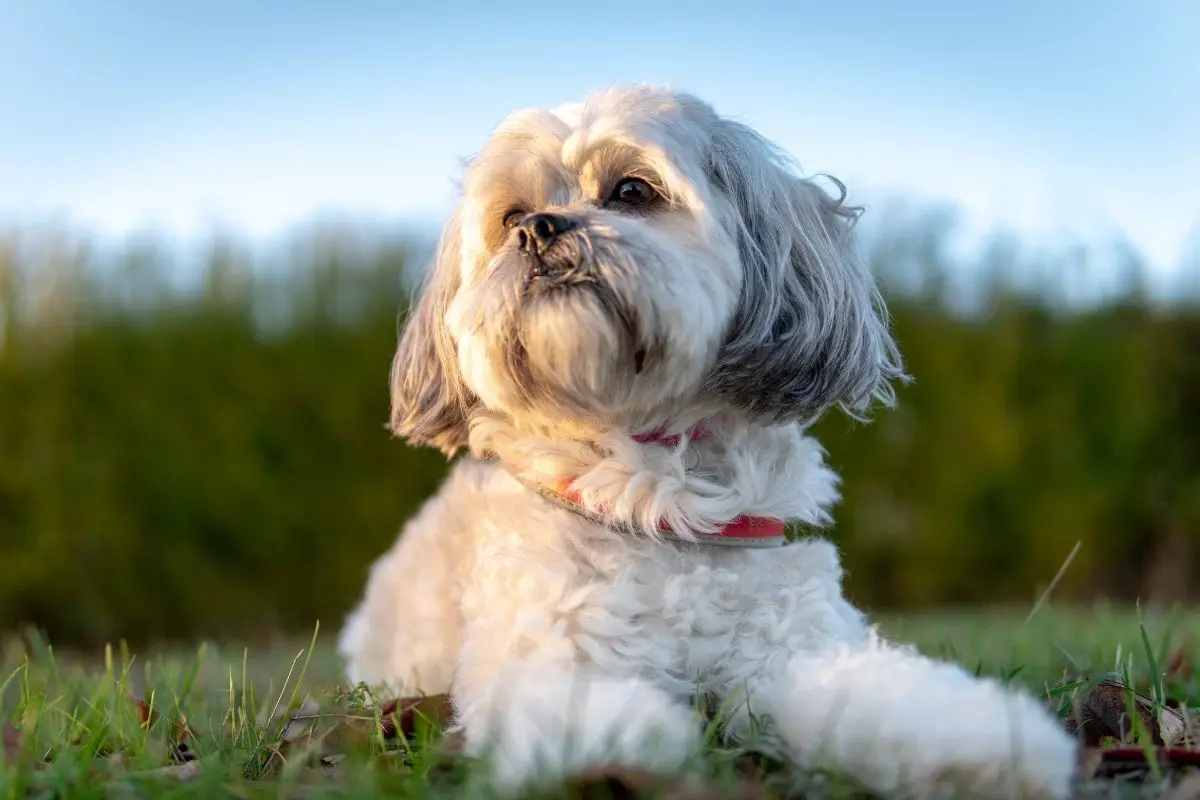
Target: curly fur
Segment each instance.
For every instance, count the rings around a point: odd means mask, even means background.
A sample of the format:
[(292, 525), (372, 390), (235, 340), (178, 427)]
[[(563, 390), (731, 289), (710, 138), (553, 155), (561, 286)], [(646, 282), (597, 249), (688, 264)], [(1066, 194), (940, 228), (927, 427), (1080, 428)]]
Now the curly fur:
[[(691, 96), (664, 89), (629, 87), (600, 92), (578, 105), (517, 112), (504, 122), (468, 169), (461, 206), (445, 230), (435, 263), (399, 344), (392, 367), (392, 429), (413, 443), (469, 452), (371, 571), (364, 599), (348, 620), (339, 643), (351, 678), (403, 694), (450, 692), (470, 750), (489, 756), (499, 786), (515, 791), (589, 767), (618, 764), (672, 769), (698, 753), (700, 728), (686, 701), (698, 691), (716, 694), (734, 709), (731, 736), (748, 736), (751, 719), (766, 712), (774, 721), (764, 745), (804, 766), (832, 765), (882, 793), (926, 795), (946, 785), (989, 796), (1063, 797), (1070, 790), (1075, 744), (1029, 695), (881, 640), (841, 592), (842, 569), (834, 546), (816, 535), (770, 551), (711, 546), (716, 530), (743, 514), (825, 525), (838, 496), (837, 479), (804, 426), (832, 406), (861, 415), (875, 402), (895, 403), (894, 381), (905, 378), (880, 294), (854, 252), (851, 232), (858, 211), (795, 172), (770, 143)], [(518, 477), (536, 481), (572, 477), (587, 510), (620, 525), (601, 525), (534, 495)], [(533, 256), (504, 222), (536, 212), (556, 213), (563, 232)], [(614, 186), (632, 176), (651, 186), (659, 199), (638, 209), (610, 201)], [(683, 432), (703, 421), (712, 435), (667, 446), (636, 441), (634, 432)], [(665, 541), (657, 535), (660, 520), (693, 541)]]

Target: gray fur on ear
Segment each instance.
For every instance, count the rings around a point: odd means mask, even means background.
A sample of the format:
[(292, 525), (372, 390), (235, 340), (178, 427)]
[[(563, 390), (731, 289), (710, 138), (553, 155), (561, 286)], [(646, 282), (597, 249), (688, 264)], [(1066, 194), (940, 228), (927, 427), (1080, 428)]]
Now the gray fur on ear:
[(738, 247), (746, 274), (738, 309), (710, 380), (710, 390), (755, 416), (775, 421), (815, 419), (835, 404), (856, 418), (867, 411), (875, 399), (891, 407), (895, 402), (894, 379), (906, 379), (900, 355), (890, 331), (888, 313), (875, 282), (855, 252), (850, 232), (862, 209), (845, 205), (845, 185), (831, 178), (839, 193), (833, 197), (812, 181), (799, 178), (786, 157), (749, 127), (722, 119), (714, 130), (710, 167), (715, 184), (730, 197), (739, 217)]
[(411, 444), (434, 446), (451, 456), (468, 442), (468, 412), (478, 400), (464, 384), (457, 360), (455, 344), (445, 324), (446, 311), (460, 283), (460, 250), (459, 223), (456, 215), (444, 230), (431, 268), (426, 277), (417, 302), (411, 310), (394, 356), (390, 374), (391, 399), (390, 428), (395, 435), (406, 438)]

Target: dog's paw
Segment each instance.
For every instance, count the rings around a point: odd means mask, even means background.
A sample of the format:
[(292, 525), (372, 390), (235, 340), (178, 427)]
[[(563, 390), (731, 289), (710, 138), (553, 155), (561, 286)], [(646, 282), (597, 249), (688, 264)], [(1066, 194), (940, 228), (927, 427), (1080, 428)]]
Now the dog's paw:
[(583, 772), (610, 767), (624, 767), (657, 772), (676, 771), (699, 750), (700, 725), (690, 708), (649, 684), (640, 681), (567, 673), (550, 675), (524, 674), (499, 683), (486, 704), (462, 720), (469, 753), (483, 758), (490, 766), (497, 789), (509, 793), (531, 788), (552, 786)]
[(956, 665), (930, 660), (909, 650), (876, 643), (871, 646), (793, 658), (785, 679), (766, 690), (767, 697), (751, 698), (751, 705), (770, 714), (792, 757), (801, 764), (825, 766), (854, 777), (874, 791), (891, 796), (957, 796), (1011, 798), (1063, 798), (1069, 796), (1077, 766), (1077, 745), (1053, 716), (1026, 693), (993, 680), (975, 678)]
[(1078, 745), (1049, 714), (1025, 695), (1007, 691), (995, 684), (990, 697), (980, 697), (982, 713), (968, 712), (961, 724), (951, 724), (929, 741), (919, 781), (913, 782), (918, 795), (931, 796), (951, 790), (954, 796), (1004, 799), (1057, 800), (1070, 796), (1078, 764)]

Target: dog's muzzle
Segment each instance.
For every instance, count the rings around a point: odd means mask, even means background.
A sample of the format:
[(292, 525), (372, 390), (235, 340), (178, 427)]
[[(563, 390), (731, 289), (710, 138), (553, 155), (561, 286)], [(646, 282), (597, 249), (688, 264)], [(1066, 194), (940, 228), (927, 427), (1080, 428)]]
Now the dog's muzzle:
[(516, 234), (518, 251), (524, 255), (530, 266), (529, 280), (532, 288), (544, 289), (577, 282), (581, 275), (578, 259), (578, 247), (573, 247), (566, 241), (568, 234), (578, 228), (578, 224), (564, 216), (551, 213), (536, 213), (528, 216), (520, 223)]

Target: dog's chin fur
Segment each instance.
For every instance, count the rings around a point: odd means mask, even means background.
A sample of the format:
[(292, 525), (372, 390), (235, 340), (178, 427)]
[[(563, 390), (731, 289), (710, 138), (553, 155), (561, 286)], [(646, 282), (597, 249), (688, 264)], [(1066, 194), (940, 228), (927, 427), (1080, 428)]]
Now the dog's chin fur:
[[(773, 550), (711, 545), (722, 527), (740, 516), (776, 517), (816, 528), (829, 523), (838, 483), (806, 424), (834, 406), (859, 417), (875, 402), (894, 403), (893, 381), (905, 378), (880, 295), (853, 250), (849, 232), (857, 211), (794, 173), (770, 144), (689, 95), (635, 86), (601, 93), (574, 107), (518, 112), (504, 122), (467, 172), (462, 203), (444, 232), (433, 269), (401, 338), (392, 366), (392, 429), (413, 443), (469, 452), (371, 572), (363, 602), (349, 619), (339, 642), (351, 678), (404, 695), (450, 692), (470, 751), (490, 757), (498, 787), (516, 792), (584, 768), (611, 765), (672, 769), (698, 753), (700, 728), (685, 700), (698, 691), (714, 693), (729, 706), (731, 737), (750, 738), (764, 713), (774, 719), (758, 746), (806, 766), (831, 765), (879, 792), (927, 794), (946, 785), (984, 796), (1065, 797), (1075, 768), (1074, 743), (1029, 695), (881, 641), (841, 593), (841, 569), (835, 547), (814, 535)], [(554, 213), (571, 224), (535, 263), (503, 220), (513, 210)], [(650, 183), (661, 199), (633, 210), (606, 201), (615, 183), (632, 175)], [(571, 479), (587, 516), (558, 507), (526, 487)], [(702, 423), (710, 435), (673, 444), (639, 442), (632, 434), (651, 431), (681, 434)], [(686, 541), (664, 540), (663, 522)]]

